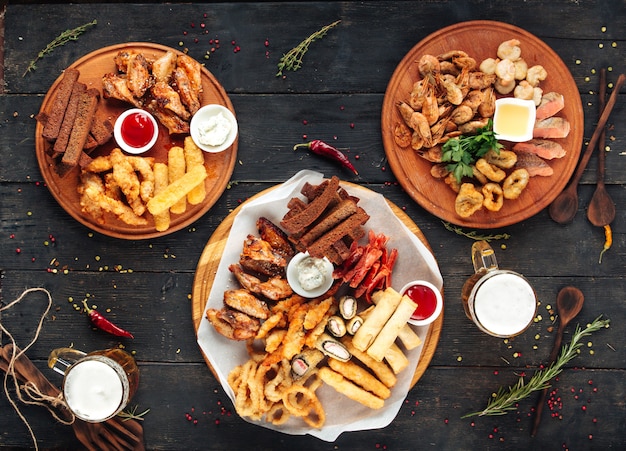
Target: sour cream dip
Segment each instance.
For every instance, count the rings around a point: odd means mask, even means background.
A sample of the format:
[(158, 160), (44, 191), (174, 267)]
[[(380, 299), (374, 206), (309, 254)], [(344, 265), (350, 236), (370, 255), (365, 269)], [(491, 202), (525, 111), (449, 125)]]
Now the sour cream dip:
[(334, 268), (331, 262), (326, 258), (316, 258), (312, 257), (307, 253), (298, 253), (290, 261), (287, 268), (287, 280), (293, 291), (303, 297), (312, 298), (320, 296), (330, 289), (333, 283), (333, 279), (332, 275)]
[(190, 124), (190, 134), (195, 144), (200, 148), (205, 151), (214, 153), (223, 151), (230, 147), (237, 138), (238, 128), (236, 119), (234, 115), (227, 107), (217, 104), (209, 104), (199, 109), (192, 118)]

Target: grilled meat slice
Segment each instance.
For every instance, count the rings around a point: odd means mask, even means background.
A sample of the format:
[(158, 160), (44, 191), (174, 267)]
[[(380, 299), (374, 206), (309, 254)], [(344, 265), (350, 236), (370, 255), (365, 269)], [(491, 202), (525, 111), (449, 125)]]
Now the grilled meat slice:
[(226, 337), (233, 340), (247, 340), (255, 337), (260, 327), (260, 320), (251, 317), (244, 313), (229, 309), (225, 308), (219, 310), (215, 309), (207, 309), (206, 316), (208, 320), (214, 327), (217, 332)]
[(253, 275), (246, 273), (239, 264), (233, 264), (229, 266), (229, 270), (234, 274), (241, 286), (252, 293), (259, 294), (271, 300), (276, 301), (283, 299), (291, 295), (293, 292), (286, 279), (279, 277), (274, 277), (270, 278), (266, 281), (263, 281)]
[(244, 313), (255, 318), (262, 319), (266, 319), (269, 317), (270, 313), (269, 309), (266, 303), (245, 289), (238, 289), (234, 290), (228, 290), (224, 292), (224, 302), (227, 306)]
[(286, 233), (270, 220), (264, 217), (260, 217), (257, 221), (256, 225), (262, 239), (268, 242), (273, 249), (289, 260), (296, 253)]
[(127, 81), (129, 89), (137, 98), (143, 97), (146, 92), (153, 84), (153, 78), (150, 73), (150, 69), (149, 64), (145, 57), (140, 53), (132, 53), (128, 61), (127, 74)]
[(283, 276), (287, 265), (287, 259), (282, 255), (273, 249), (270, 243), (258, 237), (249, 234), (244, 243), (242, 252), (240, 256), (240, 263), (242, 267), (248, 270), (271, 277), (276, 276)]

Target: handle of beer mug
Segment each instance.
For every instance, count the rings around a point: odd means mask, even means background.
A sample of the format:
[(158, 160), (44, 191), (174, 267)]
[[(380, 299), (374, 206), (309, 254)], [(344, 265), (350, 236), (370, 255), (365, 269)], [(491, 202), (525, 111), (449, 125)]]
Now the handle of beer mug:
[(498, 265), (494, 251), (488, 243), (484, 240), (475, 242), (472, 247), (472, 261), (476, 273), (489, 271), (498, 269)]
[(52, 350), (48, 358), (48, 366), (59, 374), (64, 375), (68, 368), (87, 354), (83, 352), (72, 348), (59, 348)]

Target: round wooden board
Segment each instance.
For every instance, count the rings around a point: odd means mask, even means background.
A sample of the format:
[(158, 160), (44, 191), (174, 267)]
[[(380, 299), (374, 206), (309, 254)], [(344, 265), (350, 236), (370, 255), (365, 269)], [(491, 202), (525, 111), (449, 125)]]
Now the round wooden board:
[[(204, 201), (197, 205), (187, 205), (187, 209), (183, 214), (177, 215), (172, 214), (170, 228), (163, 232), (156, 231), (151, 215), (145, 214), (149, 224), (142, 226), (131, 226), (107, 214), (105, 224), (100, 224), (92, 217), (83, 213), (79, 203), (79, 195), (76, 190), (79, 180), (79, 169), (74, 169), (63, 177), (59, 177), (55, 170), (55, 163), (46, 152), (50, 144), (42, 137), (43, 125), (38, 121), (35, 134), (36, 154), (41, 173), (50, 191), (59, 204), (76, 220), (93, 230), (112, 237), (126, 239), (147, 239), (172, 233), (186, 227), (198, 219), (214, 205), (226, 188), (233, 171), (237, 155), (238, 139), (228, 149), (220, 153), (204, 153), (205, 165), (208, 175), (205, 181), (207, 195)], [(136, 42), (131, 42), (106, 47), (85, 55), (70, 66), (80, 71), (79, 81), (86, 84), (88, 88), (97, 88), (102, 95), (102, 77), (107, 73), (116, 71), (114, 57), (121, 49), (143, 53), (147, 59), (155, 59), (170, 51), (181, 54), (179, 51), (159, 44)], [(224, 89), (216, 79), (206, 68), (202, 67), (202, 81), (203, 91), (201, 101), (202, 105), (216, 103), (225, 106), (235, 113), (232, 104)], [(154, 157), (155, 161), (166, 163), (169, 149), (174, 146), (183, 146), (184, 135), (170, 135), (163, 126), (159, 123), (159, 136), (154, 148), (141, 156)], [(97, 115), (113, 123), (120, 114), (131, 106), (116, 100), (100, 98)], [(50, 108), (62, 74), (53, 84), (44, 99), (40, 111), (47, 112)], [(116, 145), (113, 137), (109, 142), (95, 150), (90, 156), (107, 155)]]
[[(191, 305), (194, 328), (197, 334), (200, 324), (204, 317), (204, 311), (219, 264), (234, 220), (244, 204), (239, 206), (225, 218), (212, 235), (204, 249), (199, 259), (193, 284)], [(444, 315), (442, 310), (441, 315), (430, 325), (424, 343), (422, 351), (411, 382), (411, 388), (419, 380), (427, 368), (435, 352), (440, 336)], [(422, 232), (406, 213), (387, 199), (387, 202), (394, 213), (409, 230), (433, 253)], [(250, 198), (247, 202), (262, 196), (274, 188), (269, 188)], [(217, 377), (206, 355), (202, 354), (211, 372)], [(346, 185), (361, 188), (360, 186), (346, 182), (341, 183)]]
[[(441, 219), (465, 227), (489, 229), (512, 225), (533, 216), (551, 203), (565, 187), (575, 169), (581, 151), (584, 127), (584, 118), (581, 99), (576, 84), (567, 67), (556, 53), (542, 41), (525, 30), (508, 24), (492, 21), (471, 21), (456, 24), (438, 31), (425, 38), (409, 51), (398, 65), (391, 78), (386, 91), (381, 114), (381, 125), (384, 148), (391, 168), (399, 182), (410, 196), (426, 210)], [(394, 142), (394, 126), (402, 121), (397, 106), (400, 101), (407, 100), (413, 85), (419, 78), (417, 63), (424, 54), (438, 55), (451, 50), (464, 50), (479, 62), (488, 57), (495, 57), (499, 43), (511, 39), (519, 39), (522, 55), (530, 67), (537, 64), (543, 65), (549, 76), (540, 85), (544, 92), (557, 91), (565, 96), (565, 108), (556, 116), (562, 116), (570, 122), (571, 130), (567, 138), (557, 140), (567, 152), (565, 157), (547, 162), (555, 170), (551, 177), (533, 177), (518, 200), (506, 200), (500, 212), (492, 212), (482, 209), (468, 218), (462, 218), (455, 213), (454, 204), (456, 195), (443, 181), (434, 179), (430, 174), (431, 163), (422, 158), (410, 148), (401, 148)]]

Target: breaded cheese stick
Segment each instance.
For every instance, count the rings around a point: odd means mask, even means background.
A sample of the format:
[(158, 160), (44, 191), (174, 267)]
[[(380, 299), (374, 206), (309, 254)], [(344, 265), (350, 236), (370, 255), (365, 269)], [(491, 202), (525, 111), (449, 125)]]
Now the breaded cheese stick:
[(328, 360), (329, 367), (349, 380), (382, 399), (386, 399), (390, 397), (391, 393), (390, 389), (386, 386), (369, 372), (352, 361), (343, 362), (332, 358)]
[(321, 367), (318, 372), (318, 374), (323, 382), (334, 388), (335, 390), (349, 398), (366, 406), (373, 409), (381, 409), (384, 405), (384, 400), (365, 390), (359, 387), (350, 381), (344, 378), (342, 375), (327, 367)]
[(390, 388), (396, 384), (397, 378), (394, 373), (386, 363), (382, 362), (378, 362), (373, 359), (365, 352), (359, 350), (354, 347), (351, 337), (345, 337), (341, 340), (353, 357), (357, 359), (369, 368), (383, 384)]

